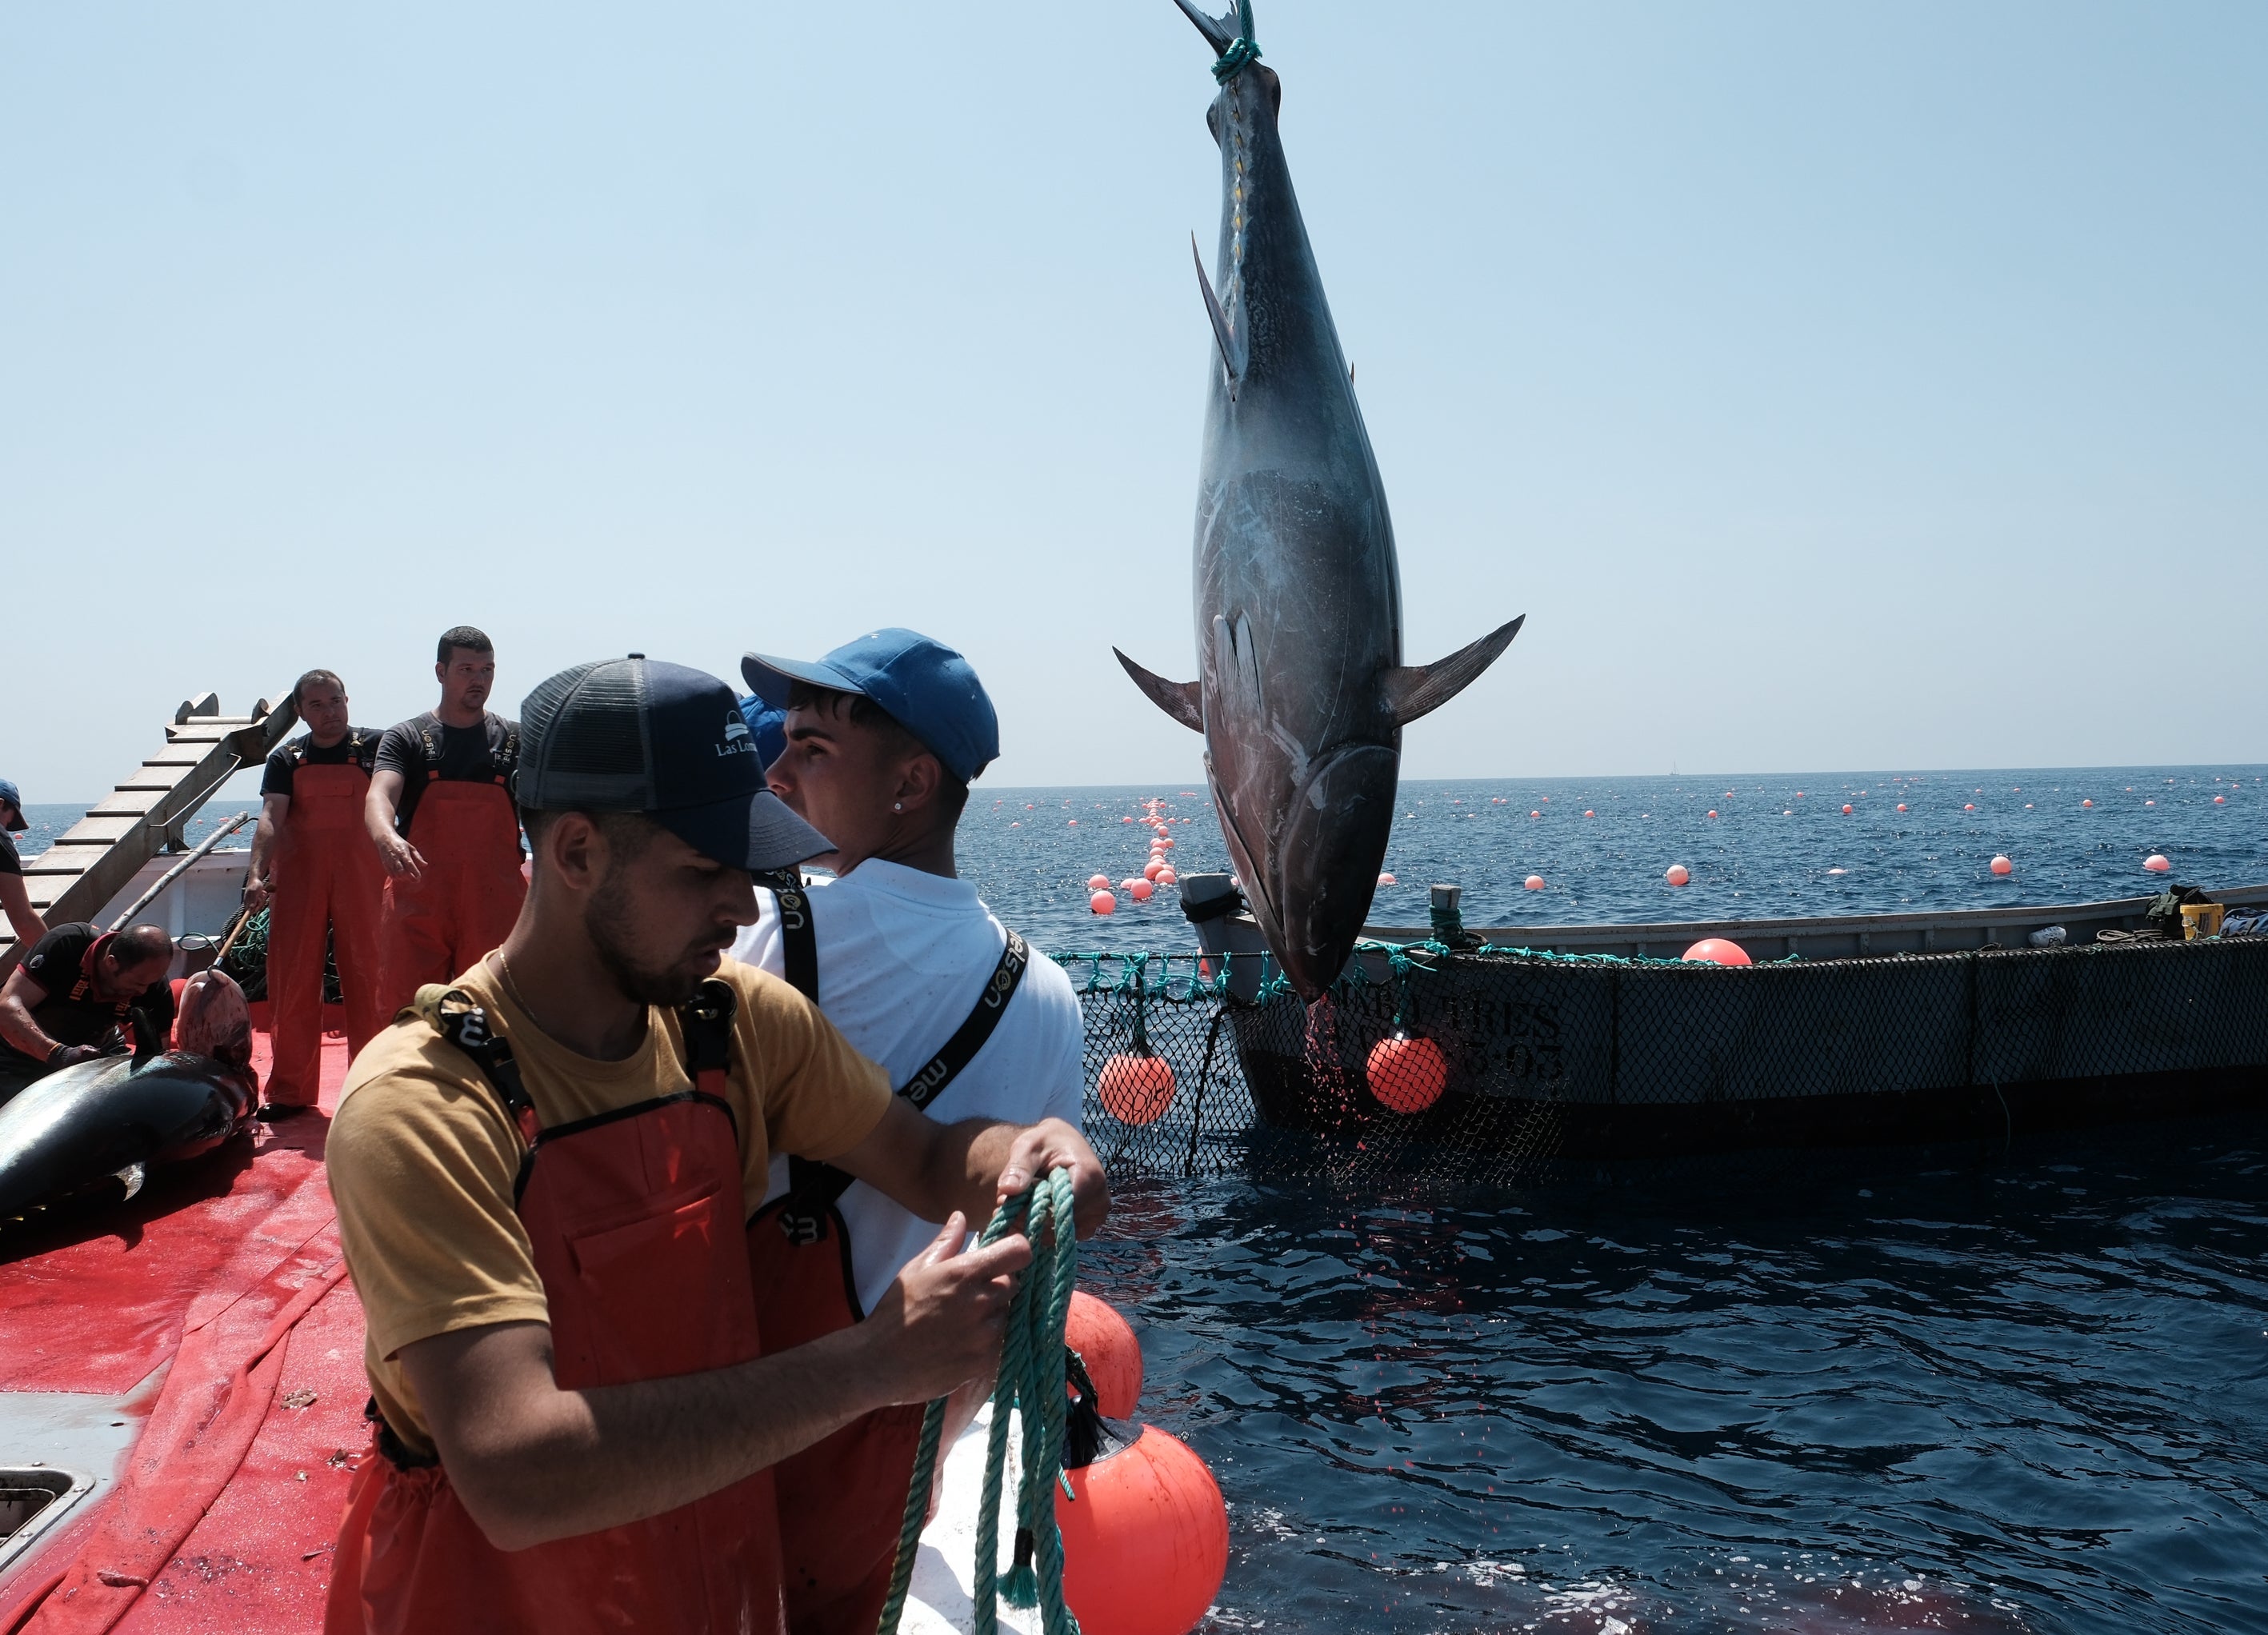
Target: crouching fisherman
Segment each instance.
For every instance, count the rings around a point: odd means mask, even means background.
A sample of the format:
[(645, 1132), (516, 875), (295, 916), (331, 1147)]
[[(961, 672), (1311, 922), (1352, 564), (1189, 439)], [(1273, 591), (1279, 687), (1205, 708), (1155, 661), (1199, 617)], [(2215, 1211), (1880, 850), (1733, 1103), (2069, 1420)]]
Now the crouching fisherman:
[[(363, 1470), (338, 1543), (327, 1631), (774, 1631), (782, 1618), (773, 1466), (867, 1412), (941, 1396), (995, 1367), (1013, 1275), (1030, 1257), (1021, 1237), (961, 1254), (965, 1223), (1055, 1167), (1070, 1168), (1084, 1225), (1108, 1207), (1099, 1164), (1076, 1132), (1060, 1124), (935, 1123), (909, 1108), (809, 1003), (782, 983), (720, 956), (756, 911), (751, 878), (830, 849), (765, 789), (732, 693), (711, 676), (636, 658), (563, 672), (525, 701), (518, 792), (534, 856), (533, 888), (504, 945), (390, 1026), (355, 1062), (329, 1141), (328, 1161), (350, 1269), (364, 1307), (379, 1455)], [(759, 1329), (744, 1223), (763, 1196), (774, 1150), (834, 1163), (946, 1228), (859, 1327), (788, 1348)], [(895, 1514), (903, 1485), (860, 1499)]]
[[(1003, 927), (956, 870), (954, 836), (972, 782), (999, 753), (997, 712), (974, 670), (959, 652), (909, 630), (873, 632), (810, 664), (748, 654), (741, 674), (760, 701), (784, 712), (784, 744), (768, 770), (772, 791), (835, 843), (824, 863), (836, 876), (805, 890), (784, 880), (734, 946), (735, 958), (782, 976), (812, 998), (855, 1047), (887, 1069), (901, 1099), (932, 1119), (1080, 1120), (1084, 1085), (1080, 1011), (1068, 976)], [(859, 1489), (904, 1489), (914, 1464), (922, 1411), (912, 1406), (874, 1412), (783, 1463), (777, 1474), (792, 1635), (871, 1635), (888, 1589), (900, 1520), (860, 1502)], [(922, 1255), (934, 1231), (889, 1197), (836, 1168), (800, 1160), (775, 1159), (768, 1207), (751, 1229), (760, 1316), (766, 1334), (803, 1339), (845, 1329), (880, 1307), (901, 1269)], [(973, 1413), (980, 1390), (957, 1393), (947, 1418), (947, 1445)]]
[(176, 1009), (167, 976), (174, 951), (169, 934), (158, 927), (138, 924), (106, 934), (92, 923), (69, 923), (49, 929), (0, 988), (0, 1103), (37, 1079), (81, 1060), (131, 1050), (146, 1057), (166, 1049)]

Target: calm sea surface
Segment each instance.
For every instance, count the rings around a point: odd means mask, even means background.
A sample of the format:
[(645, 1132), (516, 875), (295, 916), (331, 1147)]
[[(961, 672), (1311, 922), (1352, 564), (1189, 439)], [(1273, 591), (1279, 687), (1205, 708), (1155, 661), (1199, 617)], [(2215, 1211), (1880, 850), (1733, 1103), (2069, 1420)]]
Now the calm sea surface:
[[(1230, 1182), (1132, 1185), (1082, 1275), (1137, 1322), (1148, 1363), (1145, 1411), (1208, 1458), (1232, 1506), (1233, 1561), (1211, 1629), (1322, 1631), (2033, 1631), (2268, 1630), (2268, 1129), (2243, 1120), (2029, 1145), (1954, 1165), (1883, 1153), (1756, 1186), (1742, 1176), (1516, 1191), (1444, 1188), (1414, 1176), (1383, 1192)], [(2268, 767), (1440, 783), (1405, 784), (1374, 920), (1422, 924), (1426, 883), (1462, 883), (1472, 925), (1743, 917), (2077, 901), (2149, 892), (2143, 857), (2165, 852), (2178, 879), (2212, 887), (2268, 882)], [(961, 866), (1005, 918), (1050, 950), (1189, 946), (1171, 892), (1101, 919), (1087, 910), (1087, 876), (1138, 873), (1150, 834), (1128, 820), (1160, 797), (1183, 873), (1227, 866), (1208, 804), (1192, 787), (984, 791), (963, 822)], [(1683, 891), (1661, 880), (1673, 861), (1693, 871)], [(45, 808), (49, 836), (77, 814)]]
[[(1404, 784), (1385, 866), (1400, 883), (1379, 889), (1371, 917), (1375, 924), (1424, 926), (1430, 883), (1461, 884), (1469, 926), (1750, 918), (2076, 902), (2144, 895), (2162, 882), (2139, 866), (2154, 851), (2175, 864), (2172, 878), (2211, 888), (2268, 882), (2268, 766), (1811, 775), (1772, 777), (1483, 780)], [(1089, 911), (1087, 878), (1135, 876), (1148, 855), (1150, 832), (1131, 820), (1152, 797), (1174, 822), (1174, 863), (1184, 873), (1230, 866), (1208, 799), (1196, 785), (985, 792), (979, 784), (961, 827), (961, 865), (1003, 917), (1049, 950), (1188, 946), (1191, 939), (1170, 891), (1138, 905), (1125, 896), (1108, 919)], [(1675, 862), (1690, 869), (1690, 886), (1670, 887), (1663, 873)], [(2012, 876), (1991, 873), (1996, 853), (2015, 864)], [(1544, 879), (1543, 890), (1523, 888), (1531, 873)]]

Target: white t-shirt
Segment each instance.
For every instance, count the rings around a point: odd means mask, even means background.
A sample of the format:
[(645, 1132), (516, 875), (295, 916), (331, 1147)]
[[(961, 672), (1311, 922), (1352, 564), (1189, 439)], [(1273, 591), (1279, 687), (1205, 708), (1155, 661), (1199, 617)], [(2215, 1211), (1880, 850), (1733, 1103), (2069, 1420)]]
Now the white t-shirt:
[[(820, 1008), (857, 1050), (887, 1068), (893, 1086), (902, 1086), (943, 1047), (974, 1009), (1005, 946), (1005, 931), (981, 901), (973, 884), (871, 858), (842, 878), (814, 880), (808, 895), (815, 934)], [(1025, 1125), (1052, 1116), (1080, 1126), (1084, 1096), (1083, 1035), (1079, 1003), (1068, 976), (1052, 960), (1035, 953), (1007, 1009), (983, 1045), (925, 1110), (941, 1123), (985, 1116)], [(926, 1248), (938, 1230), (864, 1183), (853, 1183), (837, 1205), (851, 1236), (854, 1278), (863, 1311), (871, 1311), (902, 1267)], [(779, 976), (785, 975), (780, 925), (772, 894), (759, 890), (760, 919), (740, 931), (732, 957)], [(767, 1203), (787, 1191), (787, 1160), (775, 1159)]]

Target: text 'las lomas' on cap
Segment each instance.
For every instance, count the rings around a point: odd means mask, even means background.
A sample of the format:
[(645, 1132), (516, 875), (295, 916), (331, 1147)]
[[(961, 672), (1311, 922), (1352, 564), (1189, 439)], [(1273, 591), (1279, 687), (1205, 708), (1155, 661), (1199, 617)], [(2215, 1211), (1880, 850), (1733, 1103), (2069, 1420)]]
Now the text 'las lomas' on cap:
[(515, 798), (524, 809), (642, 813), (716, 862), (756, 873), (782, 869), (832, 851), (833, 844), (767, 789), (758, 751), (731, 688), (702, 670), (635, 656), (578, 665), (543, 681), (523, 702)]
[(971, 782), (1000, 754), (997, 711), (976, 674), (962, 653), (910, 629), (889, 628), (868, 633), (812, 662), (749, 652), (742, 659), (742, 674), (753, 692), (767, 704), (784, 709), (793, 683), (800, 681), (830, 690), (865, 695), (919, 740), (962, 783)]

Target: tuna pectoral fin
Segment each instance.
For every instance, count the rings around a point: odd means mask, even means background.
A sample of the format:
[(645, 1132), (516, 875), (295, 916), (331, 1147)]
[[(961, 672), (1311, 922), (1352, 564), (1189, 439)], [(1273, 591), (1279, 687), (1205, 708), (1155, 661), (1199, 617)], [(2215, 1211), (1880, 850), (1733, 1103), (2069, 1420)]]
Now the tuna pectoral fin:
[(1397, 727), (1405, 726), (1447, 702), (1484, 672), (1504, 652), (1524, 623), (1523, 615), (1450, 656), (1428, 666), (1392, 667), (1381, 677), (1385, 703)]
[(1140, 689), (1169, 717), (1201, 734), (1204, 730), (1200, 682), (1174, 683), (1152, 674), (1114, 646), (1114, 654)]
[(123, 1185), (123, 1199), (130, 1200), (143, 1189), (146, 1176), (145, 1163), (136, 1161), (117, 1171), (114, 1177)]
[(1232, 397), (1236, 385), (1242, 379), (1248, 356), (1244, 347), (1232, 329), (1204, 267), (1194, 233), (1192, 233), (1192, 251), (1203, 298), (1221, 356)]

